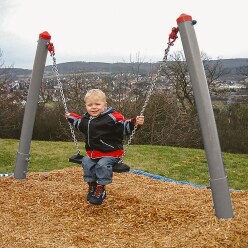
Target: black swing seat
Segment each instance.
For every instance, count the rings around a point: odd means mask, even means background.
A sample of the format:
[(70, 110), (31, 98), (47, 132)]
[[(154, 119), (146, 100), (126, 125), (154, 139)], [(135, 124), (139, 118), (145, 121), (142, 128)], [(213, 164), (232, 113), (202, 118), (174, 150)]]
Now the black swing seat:
[[(122, 162), (118, 163), (118, 162), (113, 165), (113, 172), (122, 173), (122, 172), (126, 172), (130, 171), (130, 167), (126, 164)], [(69, 158), (69, 162), (80, 164), (82, 164), (82, 161), (83, 155), (77, 154), (75, 154)]]
[(83, 155), (77, 154), (72, 155), (69, 159), (69, 162), (80, 164), (82, 163), (82, 161)]
[(126, 172), (130, 171), (130, 167), (126, 164), (122, 162), (118, 162), (114, 164), (113, 167), (113, 172), (122, 173), (122, 172)]

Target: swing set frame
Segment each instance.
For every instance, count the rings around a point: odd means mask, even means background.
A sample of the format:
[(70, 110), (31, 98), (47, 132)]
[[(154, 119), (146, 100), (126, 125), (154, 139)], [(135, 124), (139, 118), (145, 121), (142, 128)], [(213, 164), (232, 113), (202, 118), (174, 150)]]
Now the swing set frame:
[[(182, 14), (177, 18), (178, 30), (179, 30), (187, 63), (195, 98), (201, 129), (206, 156), (208, 164), (210, 179), (210, 190), (211, 188), (216, 217), (221, 218), (229, 219), (234, 217), (228, 182), (222, 157), (218, 134), (216, 125), (206, 78), (198, 44), (195, 32), (193, 26), (196, 23), (190, 15)], [(27, 173), (30, 154), (29, 155), (35, 117), (39, 96), (39, 92), (44, 72), (46, 59), (48, 51), (48, 47), (51, 37), (47, 31), (40, 34), (33, 68), (31, 81), (25, 109), (21, 134), (20, 141), (17, 153), (14, 174), (14, 179), (25, 179)], [(155, 82), (156, 76), (160, 76), (157, 72), (153, 82)], [(176, 35), (172, 35), (170, 38), (174, 39)]]

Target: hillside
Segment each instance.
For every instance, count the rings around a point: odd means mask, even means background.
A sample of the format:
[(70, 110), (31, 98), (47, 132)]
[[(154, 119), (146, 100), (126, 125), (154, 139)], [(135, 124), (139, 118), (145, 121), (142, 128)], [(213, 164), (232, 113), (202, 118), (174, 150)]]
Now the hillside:
[[(90, 62), (77, 61), (73, 62), (59, 63), (58, 68), (60, 74), (76, 73), (83, 72), (92, 72), (115, 73), (125, 73), (134, 72), (138, 70), (138, 66), (140, 74), (146, 74), (158, 66), (159, 63), (114, 63), (94, 62)], [(237, 69), (243, 66), (248, 66), (248, 59), (242, 59), (236, 58), (238, 59), (221, 59), (223, 67), (231, 71), (230, 78), (235, 77), (236, 73), (237, 73)], [(19, 68), (12, 68), (12, 72), (14, 76), (18, 77), (19, 76), (31, 76), (32, 70), (25, 69)], [(49, 65), (45, 67), (45, 73), (50, 74), (52, 71), (52, 67), (53, 66)], [(6, 70), (2, 68), (0, 70), (0, 75)], [(213, 59), (212, 62), (216, 62)]]
[[(141, 74), (144, 73), (148, 73), (151, 69), (153, 67), (157, 66), (156, 62), (152, 64), (148, 63), (140, 63), (142, 64), (134, 63), (114, 63), (92, 62), (85, 62), (79, 61), (77, 62), (70, 62), (58, 64), (58, 69), (60, 73), (64, 74), (78, 72), (95, 72), (116, 73), (128, 73), (137, 70), (138, 65), (139, 67), (139, 71)], [(45, 72), (52, 72), (52, 66), (48, 66), (45, 68)]]
[[(138, 71), (137, 70), (139, 66), (139, 70), (140, 74), (145, 74), (149, 73), (152, 69), (156, 68), (159, 64), (159, 62), (157, 63), (113, 63), (91, 62), (85, 62), (79, 61), (77, 62), (70, 62), (58, 64), (58, 69), (61, 74), (64, 74), (78, 72), (95, 72), (118, 73), (126, 73), (134, 71)], [(225, 59), (221, 60), (223, 67), (231, 71), (231, 77), (233, 77), (236, 73), (237, 69), (244, 66), (248, 66), (248, 59)], [(46, 74), (52, 72), (52, 66), (46, 66), (45, 70)], [(209, 61), (213, 63), (216, 62), (214, 61), (216, 60)]]

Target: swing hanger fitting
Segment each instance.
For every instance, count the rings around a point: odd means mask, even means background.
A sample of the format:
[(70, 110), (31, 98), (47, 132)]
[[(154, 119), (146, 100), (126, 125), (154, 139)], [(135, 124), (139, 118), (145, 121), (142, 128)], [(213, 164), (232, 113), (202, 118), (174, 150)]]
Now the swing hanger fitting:
[(174, 44), (174, 43), (178, 37), (177, 34), (179, 30), (178, 28), (174, 27), (173, 26), (171, 33), (169, 34), (168, 43), (166, 43), (170, 46), (173, 46)]
[(47, 44), (47, 48), (50, 53), (51, 56), (54, 56), (55, 54), (55, 49), (53, 43), (49, 42)]

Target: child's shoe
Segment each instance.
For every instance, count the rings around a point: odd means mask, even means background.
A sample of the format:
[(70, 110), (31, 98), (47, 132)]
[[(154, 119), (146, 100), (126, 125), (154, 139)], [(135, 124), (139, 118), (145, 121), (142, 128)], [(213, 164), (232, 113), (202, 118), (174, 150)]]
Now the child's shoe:
[(102, 204), (103, 201), (106, 197), (106, 191), (104, 187), (104, 185), (97, 185), (97, 186), (94, 193), (93, 194), (90, 198), (89, 201), (91, 204), (98, 205)]
[(87, 201), (89, 201), (90, 198), (94, 193), (97, 186), (97, 182), (88, 182), (89, 189), (88, 187)]

